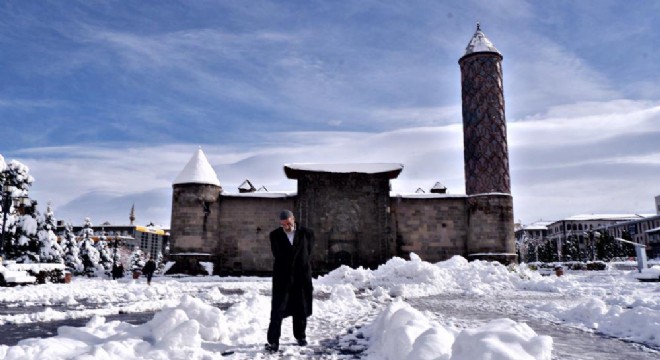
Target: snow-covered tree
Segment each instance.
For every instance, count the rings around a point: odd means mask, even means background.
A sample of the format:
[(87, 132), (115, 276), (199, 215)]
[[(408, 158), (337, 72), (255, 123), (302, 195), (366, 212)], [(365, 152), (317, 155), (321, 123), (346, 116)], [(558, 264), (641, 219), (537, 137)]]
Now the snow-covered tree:
[(141, 271), (145, 264), (144, 254), (143, 253), (139, 246), (135, 246), (133, 252), (131, 253), (130, 260), (130, 270), (133, 271)]
[(36, 201), (32, 201), (31, 206), (24, 207), (24, 214), (19, 216), (16, 228), (17, 241), (14, 248), (14, 257), (18, 263), (36, 263), (40, 262), (40, 250), (41, 246), (38, 235), (38, 220), (37, 222), (38, 213), (36, 209)]
[(84, 224), (81, 233), (81, 240), (79, 244), (80, 252), (80, 256), (84, 268), (83, 273), (89, 277), (96, 276), (97, 271), (99, 268), (100, 256), (98, 251), (94, 246), (92, 237), (93, 233), (92, 224), (89, 218), (85, 218)]
[(112, 241), (112, 256), (113, 262), (117, 263), (121, 262), (121, 252), (119, 248), (119, 246), (121, 242), (119, 236), (115, 236), (115, 237)]
[[(29, 168), (20, 162), (15, 160), (5, 164), (4, 158), (0, 154), (0, 182), (3, 186), (3, 191), (11, 191), (10, 199), (23, 198), (27, 198), (29, 188), (35, 179), (29, 174)], [(12, 201), (8, 209), (2, 209), (2, 217), (4, 217), (4, 211), (7, 210), (5, 229), (0, 229), (4, 239), (4, 233), (7, 232), (6, 243), (3, 245), (6, 258), (15, 258), (24, 254), (22, 253), (16, 254), (18, 240), (29, 232), (23, 233), (16, 228), (20, 225), (25, 225), (30, 231), (32, 223), (31, 220), (22, 221), (21, 214), (17, 214), (18, 206)], [(23, 239), (25, 241), (29, 240), (29, 236)]]
[(78, 275), (83, 274), (84, 268), (81, 258), (80, 260), (80, 251), (73, 230), (73, 225), (67, 222), (62, 238), (62, 245), (64, 253), (63, 257), (66, 268), (74, 274)]
[(63, 263), (63, 250), (57, 240), (57, 237), (53, 231), (56, 227), (56, 221), (49, 202), (44, 216), (38, 218), (38, 237), (40, 244), (40, 261), (48, 263)]
[(163, 260), (163, 255), (161, 251), (158, 251), (158, 253), (155, 260), (157, 271), (156, 269), (156, 273), (161, 274), (162, 274), (165, 266), (165, 264)]
[(108, 249), (107, 238), (104, 231), (96, 242), (95, 247), (99, 253), (99, 265), (105, 270), (106, 274), (110, 275), (110, 271), (112, 270), (112, 266), (113, 262), (112, 255), (109, 248)]

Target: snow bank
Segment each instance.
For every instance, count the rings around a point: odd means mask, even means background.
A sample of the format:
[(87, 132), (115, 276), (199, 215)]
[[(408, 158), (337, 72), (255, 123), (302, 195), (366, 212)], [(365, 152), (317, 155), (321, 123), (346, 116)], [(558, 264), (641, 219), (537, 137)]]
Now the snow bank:
[(397, 301), (390, 304), (364, 331), (371, 341), (368, 353), (368, 359), (391, 360), (464, 360), (483, 359), (502, 360), (511, 359), (550, 360), (553, 342), (551, 337), (536, 334), (529, 326), (509, 319), (498, 319), (476, 328), (459, 331), (432, 322), (420, 312), (403, 301)]
[(467, 360), (480, 359), (503, 360), (550, 360), (551, 356), (553, 341), (551, 337), (543, 335), (538, 335), (527, 325), (523, 323), (518, 323), (510, 319), (496, 319), (476, 329), (467, 329), (458, 334), (452, 348), (452, 355), (451, 360)]
[(587, 328), (615, 337), (656, 346), (660, 346), (660, 338), (657, 334), (660, 330), (660, 306), (658, 298), (652, 299), (637, 300), (630, 304), (621, 305), (615, 304), (609, 305), (599, 298), (591, 297), (580, 302), (576, 305), (563, 306), (559, 304), (549, 304), (542, 306), (544, 310), (553, 315), (559, 320), (565, 322), (569, 325)]
[[(219, 309), (191, 296), (183, 296), (177, 306), (165, 309), (155, 314), (152, 320), (139, 326), (119, 321), (106, 322), (104, 317), (95, 316), (83, 327), (78, 328), (65, 326), (58, 328), (58, 336), (42, 339), (27, 339), (12, 347), (0, 346), (0, 358), (25, 360), (78, 358), (111, 359), (131, 358), (150, 359), (213, 359), (222, 357), (221, 353), (233, 343), (252, 342), (256, 330), (262, 338), (261, 330), (266, 324), (268, 317), (256, 310), (269, 307), (268, 299), (255, 293), (246, 295), (246, 301), (237, 304), (224, 313)], [(206, 342), (213, 342), (213, 348), (208, 350), (202, 345)], [(246, 337), (251, 340), (245, 342)]]
[[(333, 286), (339, 284), (350, 284), (358, 290), (375, 290), (379, 288), (386, 289), (391, 297), (402, 296), (406, 297), (435, 295), (443, 293), (461, 293), (467, 295), (482, 296), (503, 290), (534, 288), (556, 291), (555, 287), (551, 285), (557, 280), (542, 277), (537, 273), (522, 267), (512, 271), (503, 265), (495, 262), (477, 261), (469, 262), (461, 256), (455, 256), (448, 260), (434, 264), (423, 261), (416, 254), (410, 253), (411, 261), (396, 257), (391, 259), (373, 271), (362, 268), (354, 269), (343, 266), (318, 279), (316, 283), (323, 286)], [(538, 287), (532, 283), (539, 283)]]

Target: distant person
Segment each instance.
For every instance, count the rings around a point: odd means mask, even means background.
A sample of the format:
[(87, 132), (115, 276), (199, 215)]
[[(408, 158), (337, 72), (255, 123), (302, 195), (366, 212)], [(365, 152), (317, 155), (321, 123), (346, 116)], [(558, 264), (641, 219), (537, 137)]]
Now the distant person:
[(123, 277), (124, 270), (123, 265), (121, 262), (114, 262), (113, 265), (112, 271), (111, 271), (113, 279), (114, 280), (118, 279)]
[(154, 273), (156, 269), (156, 265), (154, 261), (150, 255), (148, 259), (142, 270), (143, 274), (145, 274), (147, 278), (147, 284), (150, 285), (153, 274)]
[(267, 343), (265, 347), (267, 352), (278, 352), (282, 320), (288, 316), (292, 316), (293, 326), (293, 334), (299, 346), (307, 346), (306, 333), (307, 319), (312, 313), (312, 296), (313, 290), (312, 281), (311, 255), (314, 242), (314, 235), (313, 231), (297, 224), (292, 212), (288, 210), (282, 210), (279, 216), (280, 227), (270, 233), (271, 250), (274, 257), (272, 285), (272, 292), (270, 322), (267, 334)]

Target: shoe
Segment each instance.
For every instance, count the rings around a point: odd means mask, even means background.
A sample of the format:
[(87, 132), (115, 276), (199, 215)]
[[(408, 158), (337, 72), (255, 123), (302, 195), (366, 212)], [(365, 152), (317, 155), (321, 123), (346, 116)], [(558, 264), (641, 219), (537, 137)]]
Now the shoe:
[(298, 346), (307, 346), (308, 344), (307, 340), (305, 339), (297, 339), (297, 342)]
[(278, 351), (279, 349), (279, 344), (272, 344), (268, 343), (266, 344), (265, 345), (265, 350), (268, 352), (273, 353)]

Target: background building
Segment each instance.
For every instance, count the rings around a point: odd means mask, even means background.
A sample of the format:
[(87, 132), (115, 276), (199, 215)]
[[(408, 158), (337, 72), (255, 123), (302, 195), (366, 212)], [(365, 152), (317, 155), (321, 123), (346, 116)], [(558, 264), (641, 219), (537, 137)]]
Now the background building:
[[(115, 241), (120, 241), (120, 245), (132, 249), (137, 245), (144, 253), (146, 257), (150, 255), (155, 259), (158, 253), (167, 254), (169, 243), (169, 233), (167, 229), (161, 229), (154, 226), (122, 225), (113, 225), (106, 223), (104, 224), (92, 226), (93, 232), (92, 239), (96, 242), (104, 235), (109, 246), (113, 246)], [(56, 234), (63, 234), (65, 227), (65, 223), (58, 220)], [(77, 238), (83, 229), (83, 225), (73, 225), (73, 231)]]

